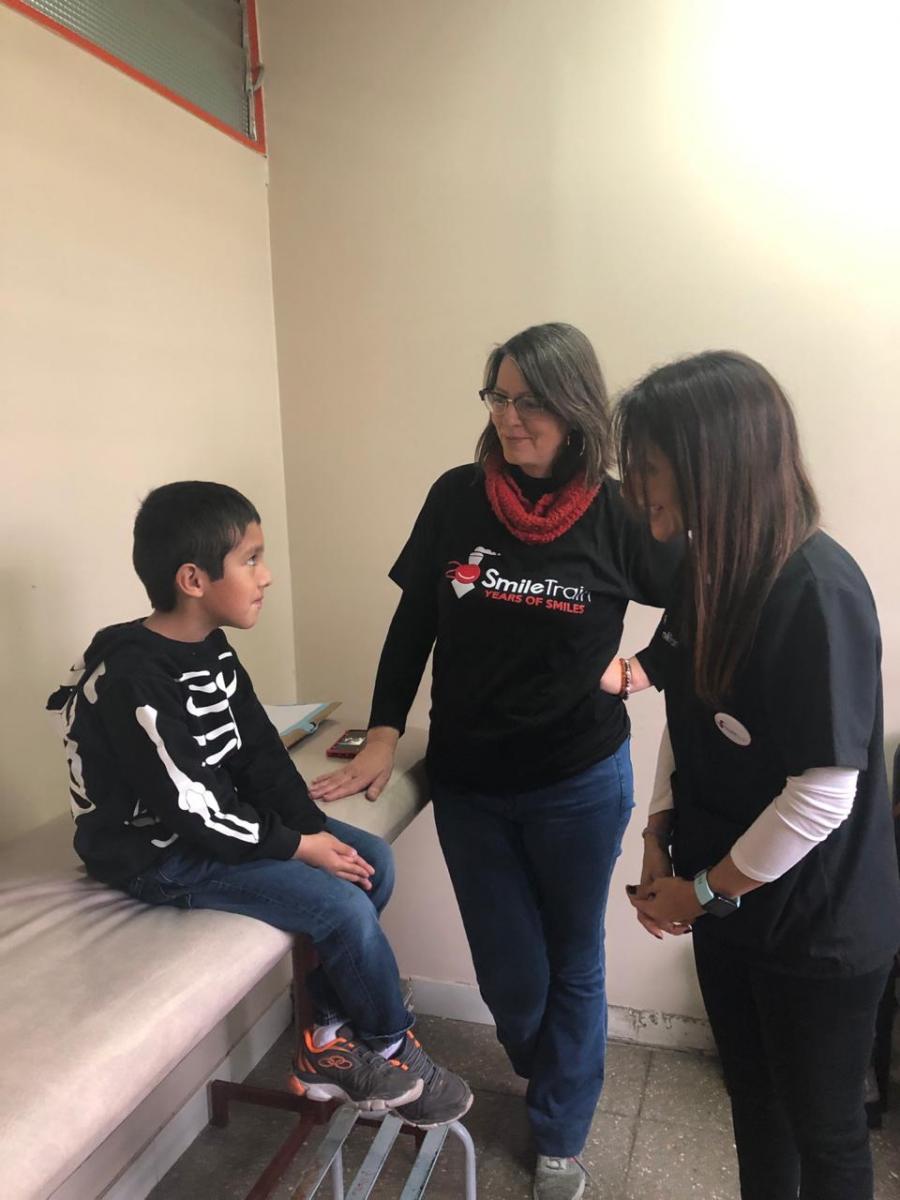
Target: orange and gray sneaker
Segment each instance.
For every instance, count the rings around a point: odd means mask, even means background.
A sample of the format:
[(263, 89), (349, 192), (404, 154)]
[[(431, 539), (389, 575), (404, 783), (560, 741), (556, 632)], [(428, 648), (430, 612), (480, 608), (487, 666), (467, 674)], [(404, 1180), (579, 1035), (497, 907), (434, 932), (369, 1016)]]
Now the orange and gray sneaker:
[(421, 1094), (425, 1085), (421, 1077), (395, 1059), (388, 1060), (353, 1038), (351, 1028), (345, 1024), (339, 1029), (335, 1038), (323, 1046), (316, 1046), (310, 1029), (305, 1030), (302, 1049), (293, 1068), (291, 1087), (298, 1094), (311, 1100), (348, 1102), (365, 1111), (383, 1111), (416, 1100)]
[(421, 1094), (415, 1099), (396, 1108), (394, 1113), (408, 1123), (425, 1129), (450, 1123), (462, 1117), (472, 1105), (473, 1097), (470, 1088), (461, 1077), (436, 1064), (424, 1050), (412, 1031), (408, 1031), (401, 1048), (391, 1061), (422, 1080), (424, 1084)]

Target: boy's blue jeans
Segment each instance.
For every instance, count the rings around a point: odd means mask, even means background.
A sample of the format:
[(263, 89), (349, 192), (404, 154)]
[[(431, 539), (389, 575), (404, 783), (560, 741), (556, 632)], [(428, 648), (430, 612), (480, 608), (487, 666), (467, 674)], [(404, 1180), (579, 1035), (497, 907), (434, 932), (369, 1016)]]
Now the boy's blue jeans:
[(539, 1154), (568, 1157), (581, 1153), (603, 1084), (607, 1026), (605, 983), (604, 919), (611, 875), (633, 805), (632, 771), (627, 740), (618, 751), (579, 775), (547, 787), (519, 793), (485, 794), (433, 778), (432, 791), (437, 829), (463, 919), (481, 993), (494, 1018), (498, 1034), (516, 1072), (529, 1080), (526, 1103)]
[(308, 977), (308, 984), (320, 1023), (346, 1019), (358, 1037), (377, 1046), (393, 1044), (414, 1022), (404, 1003), (395, 957), (378, 921), (393, 889), (394, 871), (392, 850), (380, 837), (327, 817), (324, 830), (353, 847), (375, 869), (370, 892), (297, 860), (263, 859), (232, 865), (177, 849), (153, 868), (132, 879), (126, 888), (135, 898), (149, 903), (222, 910), (256, 918), (290, 933), (304, 933), (313, 940), (322, 965)]

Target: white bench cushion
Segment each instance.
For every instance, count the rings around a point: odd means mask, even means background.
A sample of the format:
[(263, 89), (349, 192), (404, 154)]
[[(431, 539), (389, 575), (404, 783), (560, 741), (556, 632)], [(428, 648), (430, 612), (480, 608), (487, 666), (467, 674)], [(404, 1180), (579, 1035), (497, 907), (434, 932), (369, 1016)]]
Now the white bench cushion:
[[(0, 849), (0, 1143), (4, 1148), (3, 1200), (34, 1200), (49, 1195), (80, 1164), (280, 959), (290, 947), (289, 936), (251, 918), (222, 913), (147, 906), (87, 878), (71, 847), (72, 823), (67, 814)], [(326, 806), (325, 812), (393, 840), (427, 801), (421, 761), (425, 734), (412, 729), (401, 742), (395, 778), (375, 805), (358, 796)], [(318, 734), (296, 747), (294, 757), (307, 779), (338, 764), (323, 755), (342, 727), (337, 722), (326, 722)]]

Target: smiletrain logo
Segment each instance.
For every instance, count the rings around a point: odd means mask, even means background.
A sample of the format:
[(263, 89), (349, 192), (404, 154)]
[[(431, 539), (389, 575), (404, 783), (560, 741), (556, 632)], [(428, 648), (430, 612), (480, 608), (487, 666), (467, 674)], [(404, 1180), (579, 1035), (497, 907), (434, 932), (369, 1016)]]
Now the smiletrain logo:
[(500, 554), (483, 546), (477, 546), (468, 557), (466, 564), (452, 559), (445, 573), (457, 597), (461, 598), (474, 590), (480, 581), (486, 599), (521, 604), (579, 615), (583, 614), (591, 599), (589, 590), (582, 586), (568, 586), (556, 578), (548, 577), (542, 580), (504, 578), (495, 566), (489, 566), (483, 573), (481, 563), (485, 557), (500, 558)]
[(446, 577), (451, 580), (451, 585), (458, 598), (472, 591), (481, 575), (481, 569), (480, 564), (485, 556), (500, 557), (498, 553), (479, 545), (471, 552), (465, 565), (456, 560), (452, 560), (446, 573)]

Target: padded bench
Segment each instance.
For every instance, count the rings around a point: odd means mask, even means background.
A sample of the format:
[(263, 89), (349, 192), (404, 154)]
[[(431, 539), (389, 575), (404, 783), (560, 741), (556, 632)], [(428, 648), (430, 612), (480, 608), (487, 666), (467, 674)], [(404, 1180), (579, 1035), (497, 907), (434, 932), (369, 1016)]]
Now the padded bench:
[[(72, 820), (67, 814), (0, 848), (0, 1190), (3, 1200), (98, 1200), (124, 1171), (289, 986), (291, 937), (252, 918), (223, 913), (147, 906), (89, 879), (72, 849)], [(323, 807), (327, 813), (393, 841), (428, 802), (423, 767), (425, 732), (411, 729), (400, 742), (394, 776), (377, 803), (356, 795)], [(309, 779), (337, 765), (323, 753), (344, 725), (329, 720), (291, 752), (301, 772)], [(146, 1189), (130, 1194), (134, 1200), (157, 1181), (149, 1176)]]

